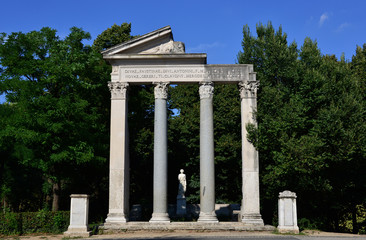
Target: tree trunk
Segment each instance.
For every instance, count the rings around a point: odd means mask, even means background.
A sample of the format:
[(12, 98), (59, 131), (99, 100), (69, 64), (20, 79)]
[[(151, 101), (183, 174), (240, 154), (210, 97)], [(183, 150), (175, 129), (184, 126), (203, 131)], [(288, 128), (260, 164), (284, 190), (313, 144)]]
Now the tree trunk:
[(355, 205), (352, 209), (352, 215), (353, 231), (351, 231), (355, 234), (358, 234), (359, 228), (358, 230), (357, 215), (357, 206)]
[(53, 185), (52, 189), (53, 194), (52, 207), (52, 211), (54, 212), (59, 210), (59, 194), (60, 186), (59, 182), (54, 182)]
[(8, 207), (7, 201), (5, 196), (4, 198), (3, 196), (3, 213), (5, 213)]

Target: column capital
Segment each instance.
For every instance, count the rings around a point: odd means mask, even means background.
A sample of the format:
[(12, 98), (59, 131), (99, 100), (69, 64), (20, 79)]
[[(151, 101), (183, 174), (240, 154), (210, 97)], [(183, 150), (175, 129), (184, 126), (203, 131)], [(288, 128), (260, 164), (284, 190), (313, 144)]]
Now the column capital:
[(244, 82), (244, 81), (238, 83), (240, 94), (241, 99), (246, 98), (256, 98), (257, 96), (257, 90), (259, 86), (259, 81), (248, 81)]
[(156, 83), (152, 83), (155, 84), (154, 93), (155, 99), (167, 99), (168, 95), (168, 88), (169, 82), (160, 82)]
[(214, 86), (213, 82), (201, 82), (200, 85), (199, 89), (200, 99), (208, 98), (212, 98), (213, 96), (214, 90)]
[(108, 82), (108, 86), (111, 93), (111, 99), (114, 100), (125, 100), (127, 95), (127, 91), (129, 84), (125, 82)]

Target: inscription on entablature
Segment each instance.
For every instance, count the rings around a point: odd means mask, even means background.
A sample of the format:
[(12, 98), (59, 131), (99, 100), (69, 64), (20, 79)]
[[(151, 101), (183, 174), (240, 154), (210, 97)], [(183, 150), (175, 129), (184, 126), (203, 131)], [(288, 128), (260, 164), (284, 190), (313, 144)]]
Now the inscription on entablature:
[(244, 81), (249, 79), (249, 72), (246, 66), (234, 65), (227, 65), (223, 66), (211, 65), (197, 66), (191, 65), (193, 66), (120, 66), (119, 80), (127, 82), (147, 82), (168, 81), (173, 83), (176, 82), (202, 82), (200, 81), (233, 82)]

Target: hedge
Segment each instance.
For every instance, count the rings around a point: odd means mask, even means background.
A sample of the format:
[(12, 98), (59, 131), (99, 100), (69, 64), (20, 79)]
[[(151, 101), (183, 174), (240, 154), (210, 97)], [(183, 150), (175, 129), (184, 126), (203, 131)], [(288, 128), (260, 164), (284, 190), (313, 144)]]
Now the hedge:
[(51, 211), (41, 210), (37, 212), (24, 212), (18, 213), (10, 212), (0, 213), (0, 235), (18, 235), (32, 233), (61, 233), (67, 230), (69, 224), (70, 212), (66, 211), (51, 212)]

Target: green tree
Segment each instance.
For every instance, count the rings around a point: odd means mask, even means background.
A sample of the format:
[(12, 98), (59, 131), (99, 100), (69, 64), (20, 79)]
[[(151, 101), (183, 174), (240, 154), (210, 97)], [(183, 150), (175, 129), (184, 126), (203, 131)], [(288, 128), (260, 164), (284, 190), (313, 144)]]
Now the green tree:
[[(365, 187), (364, 180), (358, 177), (364, 175), (364, 166), (365, 124), (363, 120), (365, 116), (365, 110), (362, 92), (359, 87), (360, 79), (355, 78), (359, 70), (352, 74), (350, 64), (343, 59), (339, 61), (333, 56), (322, 56), (316, 42), (307, 37), (299, 51), (295, 43), (287, 44), (286, 34), (282, 33), (281, 26), (276, 32), (270, 22), (267, 26), (257, 24), (257, 36), (252, 36), (247, 25), (243, 31), (243, 52), (238, 53), (238, 63), (252, 63), (258, 74), (258, 78), (261, 82), (261, 87), (258, 93), (258, 129), (251, 132), (251, 139), (257, 134), (258, 138), (256, 144), (260, 154), (261, 174), (261, 188), (265, 210), (264, 214), (267, 222), (276, 210), (274, 203), (279, 191), (289, 189), (296, 192), (299, 197), (299, 216), (310, 219), (323, 229), (340, 230), (340, 222), (345, 215), (356, 212), (356, 206), (363, 203), (365, 195), (361, 189)], [(354, 232), (357, 232), (357, 224), (354, 220)]]
[(29, 202), (33, 202), (36, 206), (39, 201), (38, 198), (42, 195), (41, 192), (36, 190), (35, 185), (42, 185), (42, 181), (38, 170), (22, 166), (17, 159), (23, 159), (31, 158), (33, 153), (32, 151), (22, 144), (16, 141), (14, 134), (14, 129), (9, 127), (16, 119), (15, 109), (12, 105), (5, 103), (0, 105), (0, 160), (0, 194), (1, 204), (5, 212), (8, 208), (12, 209), (21, 210), (19, 206), (25, 206)]
[(116, 24), (107, 29), (97, 36), (93, 43), (93, 49), (94, 47), (97, 51), (101, 51), (109, 48), (124, 42), (132, 39), (132, 36), (130, 35), (131, 29), (131, 23), (124, 23), (120, 25), (120, 26)]
[(352, 57), (351, 68), (351, 70), (356, 79), (357, 79), (358, 85), (363, 95), (365, 101), (366, 95), (366, 44), (365, 44), (361, 47), (362, 46), (357, 46), (356, 50), (356, 54)]
[(13, 33), (9, 35), (3, 34), (0, 39), (0, 63), (1, 67), (0, 88), (1, 92), (6, 93), (7, 101), (11, 104), (17, 116), (14, 122), (8, 125), (6, 131), (13, 131), (16, 141), (32, 152), (32, 156), (20, 160), (22, 165), (41, 170), (44, 180), (44, 191), (50, 190), (52, 195), (52, 210), (56, 211), (59, 207), (59, 199), (61, 188), (70, 178), (70, 174), (86, 164), (104, 162), (105, 158), (98, 147), (98, 137), (104, 133), (105, 126), (101, 120), (101, 115), (90, 97), (98, 85), (90, 76), (94, 72), (100, 58), (90, 47), (83, 45), (82, 40), (91, 38), (89, 34), (78, 28), (72, 27), (70, 33), (64, 40), (60, 40), (55, 30), (48, 28), (43, 28), (39, 31), (34, 31), (27, 33)]
[[(241, 196), (241, 148), (240, 107), (239, 92), (236, 85), (223, 85), (217, 84), (215, 87), (215, 92), (213, 100), (214, 112), (214, 133), (215, 155), (215, 168), (216, 202), (221, 203), (235, 203), (240, 202)], [(200, 102), (198, 90), (199, 85), (178, 85), (171, 89), (170, 108), (179, 112), (169, 118), (169, 149), (171, 149), (169, 159), (171, 159), (169, 168), (171, 172), (178, 173), (180, 168), (184, 168), (187, 174), (189, 187), (188, 186), (187, 199), (192, 203), (199, 203), (200, 187), (199, 170), (200, 166), (199, 153)], [(176, 182), (176, 175), (171, 175), (171, 182)], [(170, 191), (176, 193), (176, 184), (174, 184)]]

